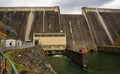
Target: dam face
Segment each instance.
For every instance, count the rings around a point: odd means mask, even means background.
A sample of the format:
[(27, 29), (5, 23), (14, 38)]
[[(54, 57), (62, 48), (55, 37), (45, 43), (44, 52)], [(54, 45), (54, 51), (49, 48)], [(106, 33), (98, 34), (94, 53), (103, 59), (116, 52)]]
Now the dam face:
[(33, 24), (31, 28), (30, 34), (31, 38), (33, 36), (33, 32), (38, 33), (53, 33), (58, 32), (56, 33), (60, 32), (59, 25), (59, 18), (58, 14), (60, 14), (58, 12), (50, 11), (38, 11), (33, 13), (35, 17), (34, 20)]
[(60, 15), (61, 29), (67, 34), (66, 38), (67, 36), (67, 45), (70, 49), (74, 49), (74, 51), (77, 51), (81, 49), (87, 49), (85, 48), (90, 47), (94, 48), (95, 44), (93, 40), (92, 39), (88, 26), (84, 16), (82, 15)]
[(21, 36), (20, 39), (24, 40), (25, 33), (26, 29), (26, 27), (27, 21), (26, 23), (29, 13), (29, 11), (25, 12), (21, 11), (0, 11), (0, 21), (1, 21), (7, 26), (11, 27), (13, 30), (14, 28), (18, 36)]
[(66, 33), (67, 41), (67, 48), (68, 48), (74, 51), (77, 51), (81, 49), (88, 49), (88, 48), (96, 50), (96, 48), (97, 46), (114, 45), (115, 40), (120, 34), (120, 10), (118, 9), (105, 9), (87, 8), (82, 8), (83, 14), (79, 15), (67, 14), (60, 14), (60, 12), (59, 7), (1, 7), (0, 10), (0, 21), (6, 25), (4, 26), (8, 26), (13, 29), (17, 33), (18, 37), (18, 39), (20, 39), (24, 41), (27, 41), (32, 40), (33, 36), (33, 33), (59, 33), (61, 32)]
[(83, 12), (86, 17), (86, 20), (88, 20), (88, 24), (90, 25), (90, 29), (92, 30), (92, 33), (94, 36), (95, 41), (97, 46), (103, 46), (110, 45), (114, 45), (115, 40), (120, 34), (119, 35), (120, 30), (120, 26), (118, 21), (120, 21), (120, 10), (118, 9), (104, 9), (100, 8), (102, 9), (92, 8), (83, 8)]
[(12, 7), (10, 8), (6, 8), (2, 7), (4, 8), (0, 8), (0, 21), (2, 21), (5, 25), (10, 27), (14, 29), (15, 29), (16, 32), (19, 37), (19, 39), (23, 39), (21, 40), (26, 41), (32, 40), (33, 34), (33, 32), (43, 32), (41, 33), (46, 32), (52, 33), (56, 32), (60, 32), (59, 27), (59, 8), (57, 7), (45, 7), (39, 8), (35, 7), (37, 8), (33, 7), (34, 8), (27, 7), (23, 8), (25, 7), (20, 7), (16, 8)]

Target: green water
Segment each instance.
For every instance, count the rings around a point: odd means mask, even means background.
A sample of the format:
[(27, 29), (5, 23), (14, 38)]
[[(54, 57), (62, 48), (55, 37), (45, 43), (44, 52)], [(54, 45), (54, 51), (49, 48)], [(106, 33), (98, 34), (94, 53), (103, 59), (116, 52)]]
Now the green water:
[(61, 55), (57, 56), (50, 56), (48, 57), (51, 65), (55, 71), (59, 74), (120, 74), (120, 56), (116, 55), (109, 54), (103, 53), (89, 53), (87, 54), (88, 62), (88, 69), (84, 69), (80, 67), (76, 64), (71, 61), (70, 59), (65, 56)]

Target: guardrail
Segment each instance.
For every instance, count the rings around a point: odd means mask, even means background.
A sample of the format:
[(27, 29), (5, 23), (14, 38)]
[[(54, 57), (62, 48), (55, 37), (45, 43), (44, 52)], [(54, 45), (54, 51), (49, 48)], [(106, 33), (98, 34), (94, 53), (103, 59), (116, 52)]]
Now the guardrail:
[[(18, 70), (17, 72), (16, 68), (13, 63), (1, 50), (3, 49), (5, 48), (3, 48), (1, 49), (0, 48), (0, 57), (2, 57), (2, 62), (5, 62), (6, 64), (6, 74), (18, 74)], [(2, 72), (1, 74), (3, 74)]]

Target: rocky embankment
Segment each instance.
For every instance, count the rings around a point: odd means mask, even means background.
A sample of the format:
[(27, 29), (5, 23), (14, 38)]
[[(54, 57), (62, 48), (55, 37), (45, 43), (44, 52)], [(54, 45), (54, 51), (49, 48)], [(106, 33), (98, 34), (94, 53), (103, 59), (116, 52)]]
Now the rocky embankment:
[(53, 70), (51, 68), (46, 59), (41, 47), (39, 46), (35, 46), (35, 47), (23, 49), (13, 51), (15, 52), (10, 55), (14, 56), (14, 59), (17, 64), (22, 64), (25, 68), (26, 69), (19, 73), (24, 74), (55, 74)]

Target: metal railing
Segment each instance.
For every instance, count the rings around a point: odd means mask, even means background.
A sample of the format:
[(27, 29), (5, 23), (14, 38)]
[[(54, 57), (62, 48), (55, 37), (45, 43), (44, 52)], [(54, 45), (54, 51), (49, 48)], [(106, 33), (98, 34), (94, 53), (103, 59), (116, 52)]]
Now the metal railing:
[[(18, 72), (12, 61), (4, 54), (1, 50), (4, 49), (3, 47), (2, 49), (0, 49), (0, 57), (2, 57), (2, 62), (5, 61), (6, 65), (6, 74), (18, 74)], [(2, 74), (2, 73), (1, 72), (1, 74)]]
[(12, 47), (8, 47), (0, 46), (0, 74), (2, 74), (1, 71), (2, 71), (2, 67), (1, 66), (4, 61), (6, 64), (6, 74), (18, 74), (18, 72), (15, 67), (13, 63), (3, 52), (10, 50), (19, 49), (30, 47), (31, 47), (35, 46), (31, 43), (24, 43), (22, 46), (18, 46), (14, 47), (10, 46)]
[[(5, 62), (7, 64), (6, 67), (6, 74), (19, 74), (16, 68), (13, 63), (3, 52), (10, 50), (16, 49), (17, 47), (16, 48), (10, 47), (12, 48), (1, 48), (0, 51), (0, 57), (2, 58), (2, 62), (0, 63)], [(46, 65), (51, 69), (54, 74), (57, 74), (51, 66), (47, 60), (46, 55), (45, 57), (45, 53), (42, 47), (40, 45), (42, 53), (46, 60), (47, 65), (46, 63)], [(18, 47), (18, 48), (22, 48), (31, 47), (34, 45), (24, 45), (20, 47)], [(2, 74), (2, 73), (1, 72), (1, 74)]]

